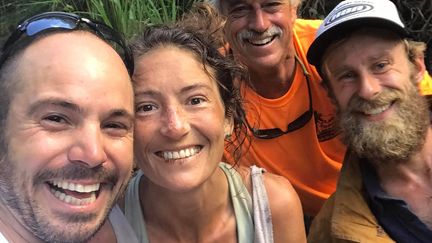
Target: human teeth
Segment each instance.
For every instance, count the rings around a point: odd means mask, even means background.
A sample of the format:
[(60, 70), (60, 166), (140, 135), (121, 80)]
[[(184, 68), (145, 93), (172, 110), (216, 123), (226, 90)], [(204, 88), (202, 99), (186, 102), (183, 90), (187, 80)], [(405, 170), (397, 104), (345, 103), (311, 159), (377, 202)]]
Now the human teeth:
[(100, 183), (93, 184), (89, 185), (85, 185), (76, 183), (73, 183), (65, 181), (56, 180), (52, 182), (52, 184), (62, 189), (84, 193), (94, 192), (98, 190), (99, 190), (100, 184)]
[(90, 197), (81, 199), (73, 197), (74, 196), (66, 195), (65, 193), (52, 189), (51, 190), (52, 194), (57, 198), (62, 201), (68, 204), (80, 206), (81, 205), (86, 205), (91, 203), (95, 201), (96, 199), (96, 195), (93, 191), (90, 195)]
[(170, 151), (162, 152), (162, 155), (165, 160), (180, 159), (190, 157), (196, 154), (200, 151), (200, 149), (196, 147), (191, 147), (193, 148), (188, 148), (177, 151)]
[(59, 182), (58, 187), (66, 189), (68, 189), (68, 183), (65, 181), (63, 181), (62, 183), (61, 181), (61, 185)]
[(80, 184), (76, 184), (75, 186), (75, 190), (78, 191), (84, 191), (84, 186)]
[(249, 41), (251, 44), (258, 45), (263, 45), (269, 43), (272, 39), (274, 37), (266, 37), (268, 38), (261, 39), (257, 39), (253, 40), (249, 39)]
[(386, 110), (391, 106), (389, 105), (381, 107), (380, 107), (363, 112), (367, 115), (374, 115), (384, 112)]

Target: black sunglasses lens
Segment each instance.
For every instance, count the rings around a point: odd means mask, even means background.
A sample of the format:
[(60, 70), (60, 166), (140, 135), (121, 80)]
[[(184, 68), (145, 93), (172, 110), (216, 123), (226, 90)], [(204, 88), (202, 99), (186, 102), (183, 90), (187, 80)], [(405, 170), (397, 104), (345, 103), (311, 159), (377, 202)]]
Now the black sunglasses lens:
[(281, 129), (277, 128), (272, 128), (274, 129), (264, 129), (262, 130), (258, 129), (254, 129), (253, 131), (253, 135), (258, 138), (263, 139), (270, 139), (278, 137), (284, 134), (284, 133)]
[(35, 20), (29, 23), (26, 27), (26, 32), (27, 36), (32, 36), (41, 32), (42, 31), (49, 29), (67, 29), (71, 30), (76, 28), (77, 26), (78, 21), (76, 20), (65, 18), (51, 17), (53, 18), (46, 18)]
[(294, 121), (288, 125), (287, 133), (288, 132), (294, 131), (298, 129), (299, 129), (304, 126), (305, 126), (307, 122), (311, 119), (312, 115), (313, 112), (310, 110), (308, 110), (299, 117)]

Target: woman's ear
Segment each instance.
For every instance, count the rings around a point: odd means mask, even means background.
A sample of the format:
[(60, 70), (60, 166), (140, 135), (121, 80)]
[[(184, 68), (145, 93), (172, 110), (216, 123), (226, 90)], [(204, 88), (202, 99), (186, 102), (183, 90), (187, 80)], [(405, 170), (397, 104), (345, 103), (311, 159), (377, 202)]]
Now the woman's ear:
[(224, 119), (224, 135), (225, 139), (229, 139), (231, 136), (234, 128), (234, 124), (233, 119), (232, 117), (228, 117)]

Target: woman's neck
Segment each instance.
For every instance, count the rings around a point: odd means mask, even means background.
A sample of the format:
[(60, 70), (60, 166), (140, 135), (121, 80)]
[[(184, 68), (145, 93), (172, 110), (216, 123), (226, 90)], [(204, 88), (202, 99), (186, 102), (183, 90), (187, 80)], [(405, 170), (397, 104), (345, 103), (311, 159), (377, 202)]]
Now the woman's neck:
[(147, 178), (143, 176), (140, 183), (140, 190), (141, 206), (144, 216), (149, 237), (156, 236), (160, 241), (158, 230), (164, 231), (166, 237), (170, 237), (179, 241), (203, 239), (209, 236), (212, 232), (223, 231), (226, 226), (231, 224), (234, 226), (227, 228), (236, 230), (234, 212), (229, 194), (227, 178), (222, 170), (218, 168), (207, 181), (190, 191), (174, 192), (153, 183)]

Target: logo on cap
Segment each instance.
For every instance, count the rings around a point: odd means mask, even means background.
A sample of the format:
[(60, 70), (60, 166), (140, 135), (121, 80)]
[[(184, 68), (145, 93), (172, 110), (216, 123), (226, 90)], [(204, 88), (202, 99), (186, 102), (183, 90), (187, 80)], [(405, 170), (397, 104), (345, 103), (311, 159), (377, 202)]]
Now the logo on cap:
[(328, 18), (325, 23), (325, 25), (328, 25), (338, 21), (342, 19), (352, 15), (361, 13), (369, 11), (373, 9), (373, 6), (368, 4), (357, 4), (353, 5), (347, 6), (341, 9), (330, 16)]

